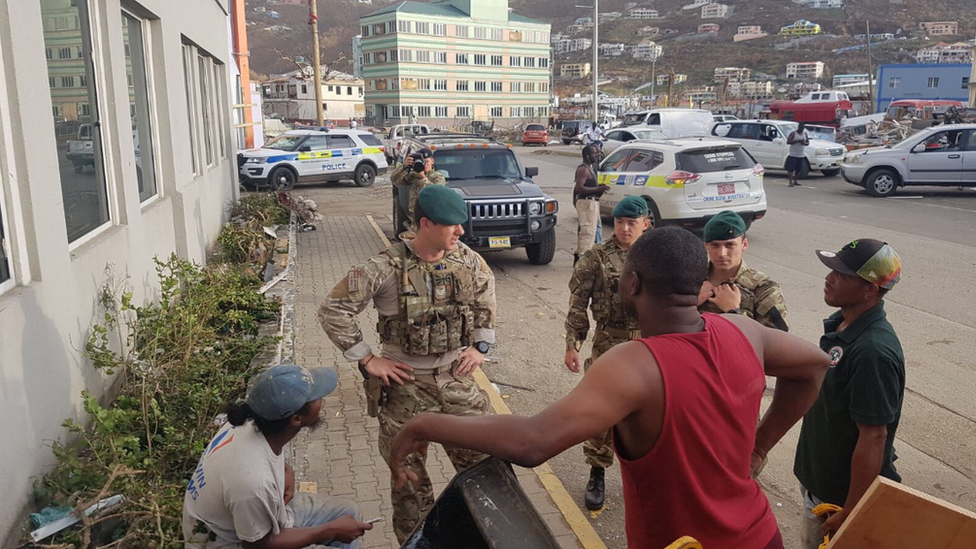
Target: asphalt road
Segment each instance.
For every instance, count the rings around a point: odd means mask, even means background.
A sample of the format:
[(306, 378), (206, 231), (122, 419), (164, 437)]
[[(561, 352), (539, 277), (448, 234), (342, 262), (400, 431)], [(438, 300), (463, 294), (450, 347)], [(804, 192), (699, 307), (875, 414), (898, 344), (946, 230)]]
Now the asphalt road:
[[(746, 262), (780, 281), (787, 299), (791, 332), (815, 343), (822, 334), (822, 320), (833, 311), (822, 302), (823, 277), (828, 273), (813, 254), (816, 249), (835, 250), (854, 238), (880, 238), (890, 243), (903, 258), (903, 278), (887, 299), (888, 316), (901, 338), (907, 361), (907, 388), (896, 450), (899, 457), (897, 465), (907, 485), (976, 511), (976, 348), (976, 295), (971, 280), (976, 270), (976, 190), (909, 188), (888, 199), (875, 199), (839, 178), (811, 177), (799, 188), (787, 188), (784, 175), (767, 174), (768, 215), (750, 229)], [(575, 245), (576, 215), (571, 204), (571, 176), (578, 161), (574, 158), (546, 154), (542, 149), (516, 149), (524, 164), (541, 168), (536, 183), (560, 201), (556, 257), (548, 267), (528, 264), (523, 250), (484, 253), (497, 278), (499, 344), (491, 351), (484, 371), (501, 391), (516, 414), (534, 414), (569, 392), (579, 379), (562, 365), (569, 279)], [(798, 429), (794, 429), (774, 450), (760, 480), (780, 521), (787, 547), (797, 547), (800, 503), (792, 466)], [(389, 234), (391, 230), (388, 180), (381, 178), (373, 189), (328, 185), (301, 187), (297, 192), (317, 201), (324, 215), (372, 214)], [(591, 521), (610, 549), (624, 548), (623, 507), (618, 467), (609, 471), (607, 508)], [(550, 460), (551, 465), (580, 506), (588, 471), (578, 446)], [(613, 228), (604, 226), (607, 237)]]

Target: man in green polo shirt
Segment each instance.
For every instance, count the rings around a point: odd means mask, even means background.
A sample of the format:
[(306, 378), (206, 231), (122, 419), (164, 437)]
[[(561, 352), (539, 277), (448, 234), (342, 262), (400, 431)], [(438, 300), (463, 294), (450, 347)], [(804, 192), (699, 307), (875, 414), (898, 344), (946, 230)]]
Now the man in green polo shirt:
[[(831, 357), (831, 367), (827, 373), (818, 399), (804, 417), (793, 470), (800, 483), (805, 507), (805, 520), (801, 536), (803, 548), (816, 548), (823, 540), (823, 533), (836, 532), (878, 475), (901, 482), (893, 462), (897, 459), (893, 445), (901, 413), (905, 383), (904, 355), (897, 335), (886, 318), (883, 297), (900, 279), (901, 259), (887, 243), (871, 239), (854, 240), (837, 252), (817, 251), (818, 257), (831, 271), (826, 278), (824, 290), (826, 304), (840, 309), (824, 321), (825, 331), (819, 346)], [(831, 503), (844, 508), (822, 523), (810, 511), (819, 503)]]

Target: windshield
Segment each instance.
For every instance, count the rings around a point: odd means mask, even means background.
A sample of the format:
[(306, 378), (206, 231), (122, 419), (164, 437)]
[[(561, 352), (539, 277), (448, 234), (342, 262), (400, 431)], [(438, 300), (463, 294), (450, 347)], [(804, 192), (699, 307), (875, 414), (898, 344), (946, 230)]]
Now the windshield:
[(646, 118), (648, 113), (635, 113), (631, 114), (625, 115), (623, 119), (622, 124), (627, 125), (636, 125), (642, 123)]
[(727, 147), (718, 149), (707, 149), (683, 152), (675, 154), (677, 169), (694, 173), (710, 173), (738, 169), (751, 169), (756, 163), (745, 150), (740, 147)]
[(632, 132), (636, 137), (638, 139), (649, 139), (660, 138), (664, 137), (662, 133), (658, 131), (650, 130), (636, 130)]
[(450, 149), (436, 151), (434, 157), (436, 170), (444, 174), (448, 181), (464, 180), (480, 178), (487, 179), (517, 179), (521, 177), (514, 153), (506, 149)]
[(295, 150), (298, 144), (306, 136), (300, 135), (289, 135), (283, 134), (266, 143), (263, 148), (268, 149), (287, 151), (291, 152)]
[(777, 125), (778, 129), (782, 132), (784, 136), (790, 136), (788, 135), (798, 129), (798, 124), (794, 123), (786, 123)]
[(544, 131), (545, 127), (540, 124), (530, 124), (526, 126), (525, 130), (528, 131)]

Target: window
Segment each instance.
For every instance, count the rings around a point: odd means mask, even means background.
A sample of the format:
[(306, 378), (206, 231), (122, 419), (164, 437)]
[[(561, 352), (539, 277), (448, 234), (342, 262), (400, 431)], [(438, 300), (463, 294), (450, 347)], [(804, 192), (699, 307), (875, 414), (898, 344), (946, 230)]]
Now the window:
[(411, 29), (411, 21), (397, 21), (397, 33), (410, 33)]
[(455, 62), (456, 64), (460, 64), (467, 65), (468, 63), (468, 54), (456, 53), (455, 56)]
[(327, 136), (321, 135), (311, 135), (302, 144), (299, 150), (307, 148), (311, 151), (317, 151), (329, 149), (330, 147)]
[(418, 34), (430, 34), (430, 23), (426, 22), (415, 22), (415, 32)]
[(58, 59), (72, 59), (72, 49), (69, 47), (59, 47)]
[(474, 27), (474, 37), (477, 39), (487, 39), (487, 33), (488, 29), (484, 27)]
[(386, 25), (383, 23), (378, 23), (373, 25), (373, 35), (382, 35), (386, 34)]
[(198, 55), (197, 60), (199, 71), (198, 75), (199, 103), (201, 107), (202, 119), (202, 128), (204, 139), (204, 150), (206, 161), (206, 165), (210, 166), (214, 164), (214, 144), (212, 139), (214, 124), (211, 101), (213, 90), (210, 80), (209, 62), (207, 56), (203, 55)]
[(522, 83), (520, 82), (510, 82), (510, 92), (521, 92), (522, 90)]
[(91, 116), (91, 109), (89, 103), (78, 103), (77, 107), (79, 116)]
[(395, 106), (390, 107), (391, 115), (391, 117), (398, 118), (402, 115), (401, 114), (400, 107), (397, 105), (393, 105)]
[(361, 33), (360, 33), (363, 38), (368, 37), (371, 35), (370, 30), (371, 30), (369, 25), (363, 25), (365, 26), (361, 26)]
[(405, 62), (412, 62), (413, 59), (412, 50), (399, 50), (398, 56), (400, 61)]
[(329, 147), (333, 149), (352, 149), (355, 145), (351, 137), (347, 135), (330, 135), (328, 137)]
[(658, 151), (636, 150), (624, 170), (628, 172), (649, 172), (664, 162), (664, 158), (662, 153)]
[(534, 82), (527, 82), (523, 84), (523, 91), (529, 93), (535, 93), (536, 89), (536, 83)]
[(410, 78), (401, 78), (400, 85), (401, 89), (406, 90), (414, 90), (418, 89), (418, 80)]
[(509, 31), (509, 39), (510, 41), (514, 41), (521, 42), (523, 39), (522, 31)]
[(516, 118), (521, 116), (522, 115), (520, 107), (510, 107), (510, 117)]
[(3, 215), (3, 205), (2, 194), (0, 194), (0, 290), (9, 285), (7, 283), (11, 278), (11, 274), (7, 252), (7, 243), (6, 236), (5, 219)]
[(75, 85), (75, 76), (61, 76), (61, 88), (73, 88)]
[(491, 58), (491, 65), (494, 66), (502, 66), (503, 62), (503, 56), (499, 55), (492, 55)]
[(600, 166), (600, 172), (621, 172), (626, 165), (633, 149), (625, 149), (613, 152)]
[(54, 88), (56, 88), (56, 79), (53, 77), (49, 77), (49, 87), (53, 89)]
[(398, 51), (396, 50), (390, 50), (388, 54), (388, 57), (389, 61), (393, 63), (398, 62)]
[[(64, 98), (52, 95), (53, 106), (66, 119), (55, 121), (55, 131), (70, 134), (65, 146), (66, 154), (58, 150), (50, 151), (52, 159), (57, 159), (61, 181), (62, 195), (68, 241), (74, 242), (110, 222), (108, 192), (103, 168), (102, 137), (97, 98), (96, 79), (91, 77), (94, 69), (87, 59), (79, 69), (87, 76), (84, 87)], [(91, 49), (88, 0), (77, 0), (68, 6), (41, 1), (42, 16), (58, 14), (57, 20), (65, 20), (61, 30), (66, 30), (71, 22), (77, 19), (78, 37), (84, 49)], [(78, 116), (76, 106), (80, 98), (89, 104), (91, 115), (84, 117)], [(74, 85), (74, 76), (58, 79), (62, 86)], [(48, 63), (49, 77), (57, 71), (55, 59)]]
[(375, 59), (375, 63), (380, 64), (387, 63), (387, 52), (384, 51), (374, 52)]
[(427, 118), (431, 117), (431, 107), (427, 106), (419, 106), (421, 107), (417, 107), (418, 115), (420, 117), (425, 117)]
[(469, 82), (465, 80), (459, 80), (457, 81), (456, 82), (456, 91), (468, 91), (469, 89)]
[(435, 56), (435, 61), (433, 62), (440, 64), (446, 64), (447, 62), (447, 53), (445, 52), (434, 52)]
[(334, 93), (335, 89), (334, 90), (334, 85), (328, 85), (327, 89), (329, 93)]
[(535, 107), (524, 107), (523, 110), (523, 116), (528, 117), (534, 117), (535, 115)]
[(395, 21), (390, 21), (386, 22), (386, 33), (389, 34), (393, 34), (395, 31), (396, 25), (395, 27), (396, 23)]
[(455, 25), (455, 37), (467, 38), (469, 35), (469, 27), (465, 25)]
[(889, 80), (889, 88), (896, 88), (900, 87), (901, 82), (901, 78), (899, 77), (890, 77)]
[(510, 61), (509, 66), (514, 67), (521, 67), (522, 65), (522, 58), (519, 56), (510, 56), (509, 61)]
[(440, 23), (433, 23), (433, 34), (436, 36), (446, 36), (446, 24)]
[(524, 60), (524, 66), (530, 68), (535, 68), (535, 64), (536, 58), (532, 57), (525, 57)]
[(122, 11), (123, 41), (129, 52), (130, 61), (125, 67), (130, 83), (128, 91), (132, 116), (131, 124), (138, 188), (141, 203), (157, 195), (157, 187), (152, 130), (152, 106), (150, 102), (148, 67), (145, 50), (144, 27), (143, 21)]
[(504, 36), (504, 30), (502, 29), (494, 28), (496, 29), (492, 29), (492, 39), (496, 41), (502, 41)]
[(476, 54), (472, 57), (474, 57), (474, 65), (486, 65), (486, 55), (484, 54)]
[(548, 57), (543, 57), (545, 58), (539, 58), (538, 61), (538, 67), (541, 68), (547, 68), (549, 67), (549, 63), (550, 61)]
[(487, 91), (487, 87), (486, 82), (482, 81), (477, 81), (475, 82), (474, 83), (474, 91), (478, 92), (482, 92)]
[(46, 59), (48, 60), (52, 60), (53, 58), (53, 50), (50, 48), (46, 48), (45, 53)]
[(429, 51), (421, 50), (416, 52), (417, 54), (417, 62), (424, 63), (431, 63), (431, 52)]
[(500, 81), (495, 81), (491, 83), (491, 91), (494, 92), (502, 92), (502, 82)]
[(970, 85), (970, 77), (962, 77), (962, 89), (968, 89)]
[(417, 89), (422, 90), (431, 90), (431, 80), (429, 79), (418, 79), (418, 82)]
[(470, 107), (464, 106), (465, 107), (460, 106), (456, 108), (456, 116), (459, 117), (470, 117)]
[(440, 107), (435, 107), (435, 116), (438, 117), (447, 117), (447, 107), (445, 106), (438, 106)]
[(927, 88), (938, 88), (939, 86), (939, 77), (929, 77), (927, 81)]
[(400, 85), (399, 78), (394, 78), (390, 79), (390, 89), (393, 90), (398, 90), (400, 89)]
[(499, 118), (503, 116), (503, 108), (501, 107), (491, 107), (490, 112), (490, 116), (494, 117)]
[(441, 79), (439, 80), (434, 80), (433, 82), (434, 90), (439, 91), (447, 91), (447, 79)]
[(549, 90), (549, 83), (547, 82), (542, 82), (538, 84), (539, 88), (538, 92), (548, 92)]

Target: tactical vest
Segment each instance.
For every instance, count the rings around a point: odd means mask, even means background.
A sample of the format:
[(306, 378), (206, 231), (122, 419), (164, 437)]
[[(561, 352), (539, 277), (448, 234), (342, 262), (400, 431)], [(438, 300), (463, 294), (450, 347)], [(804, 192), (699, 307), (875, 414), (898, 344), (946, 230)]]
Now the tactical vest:
[(381, 316), (378, 323), (377, 330), (382, 343), (401, 347), (404, 353), (415, 356), (424, 356), (442, 353), (472, 344), (474, 329), (473, 311), (471, 305), (474, 299), (474, 277), (470, 266), (465, 265), (464, 250), (447, 253), (441, 261), (435, 264), (424, 263), (401, 243), (382, 252), (397, 267), (399, 291), (398, 314), (394, 316)]
[(598, 291), (593, 291), (591, 308), (595, 321), (599, 324), (603, 324), (612, 328), (627, 330), (637, 329), (637, 321), (625, 313), (619, 290), (619, 282), (627, 252), (611, 241), (606, 247), (599, 245), (592, 250), (600, 257), (601, 276), (604, 281), (604, 286)]

